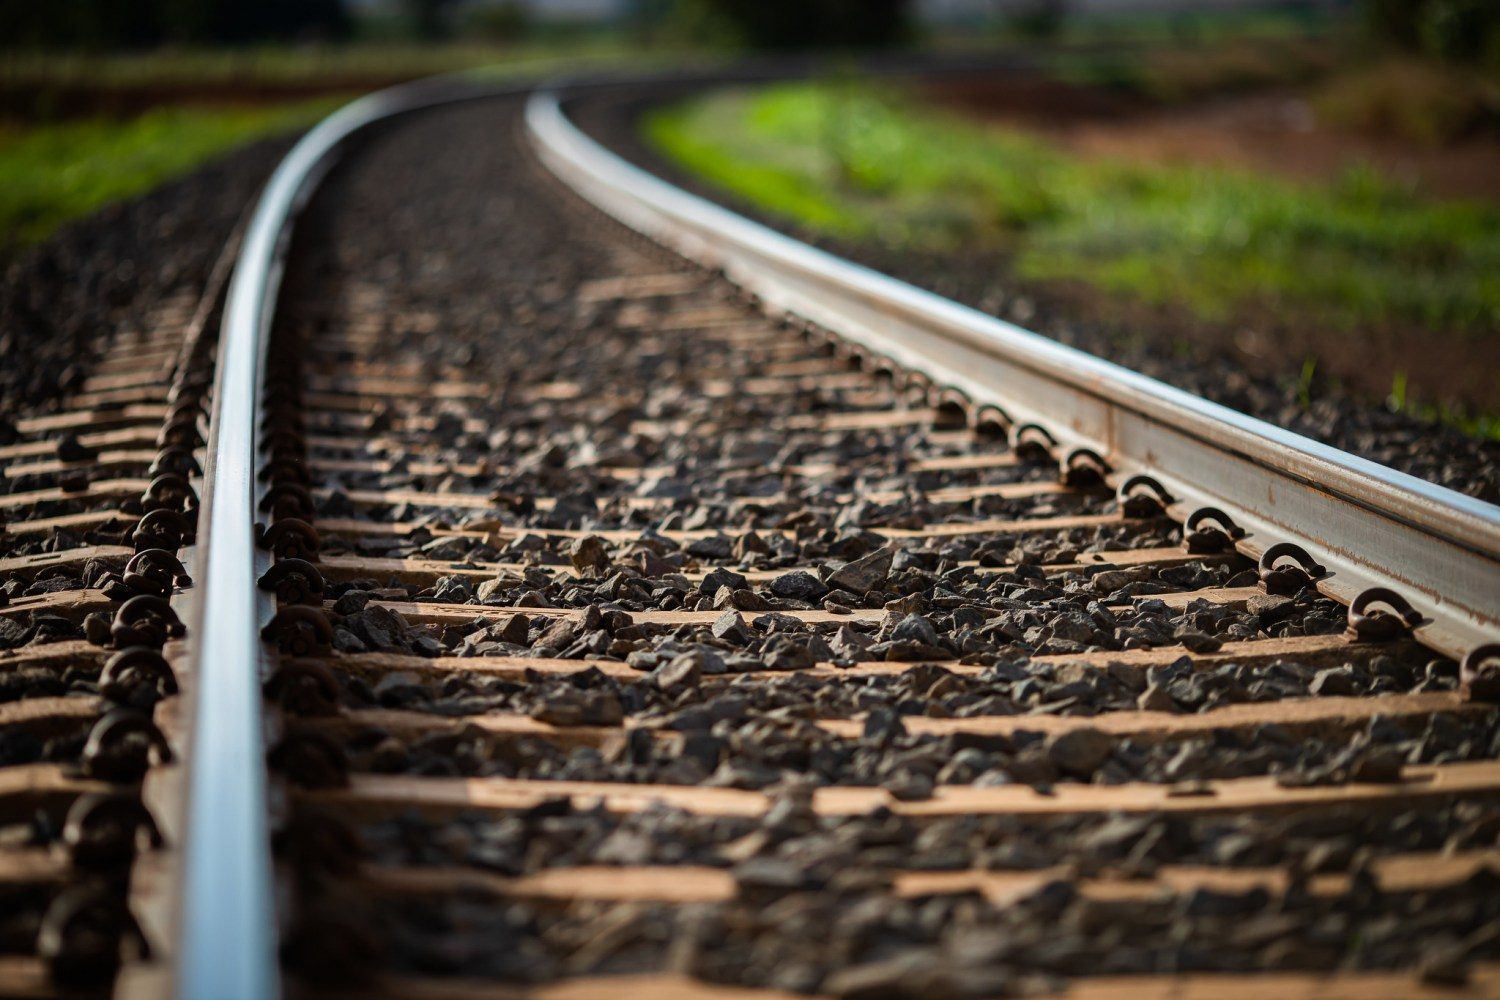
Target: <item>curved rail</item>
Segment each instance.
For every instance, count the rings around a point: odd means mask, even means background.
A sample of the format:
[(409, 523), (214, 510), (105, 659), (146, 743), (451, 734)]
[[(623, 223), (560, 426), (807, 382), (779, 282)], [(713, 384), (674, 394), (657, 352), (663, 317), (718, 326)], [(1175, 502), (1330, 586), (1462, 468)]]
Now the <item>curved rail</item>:
[(721, 268), (731, 280), (759, 296), (769, 309), (813, 322), (963, 391), (977, 404), (998, 404), (1016, 424), (1038, 423), (1056, 437), (1058, 457), (1083, 447), (1108, 457), (1117, 481), (1144, 471), (1159, 479), (1176, 499), (1173, 510), (1179, 519), (1207, 505), (1224, 509), (1248, 532), (1239, 548), (1255, 558), (1278, 541), (1294, 541), (1315, 554), (1330, 572), (1317, 582), (1322, 593), (1347, 604), (1368, 587), (1388, 587), (1405, 594), (1426, 618), (1416, 632), (1425, 644), (1456, 657), (1493, 638), (1500, 623), (1500, 508), (1291, 433), (807, 245), (666, 183), (599, 145), (568, 119), (556, 93), (534, 93), (525, 117), (532, 142), (546, 165), (574, 189), (617, 219), (707, 266)]
[[(1318, 586), (1346, 603), (1367, 586), (1390, 586), (1409, 594), (1429, 619), (1419, 632), (1426, 643), (1456, 655), (1493, 637), (1500, 591), (1500, 511), (1262, 423), (796, 242), (652, 177), (594, 143), (568, 121), (554, 95), (534, 95), (526, 111), (530, 134), (545, 163), (589, 199), (639, 230), (710, 266), (719, 266), (771, 308), (821, 324), (962, 390), (978, 403), (997, 402), (1014, 420), (1047, 426), (1063, 448), (1087, 447), (1109, 457), (1117, 477), (1150, 470), (1177, 498), (1175, 513), (1210, 504), (1228, 510), (1250, 533), (1241, 547), (1255, 555), (1284, 539), (1303, 543), (1332, 571)], [(189, 638), (188, 784), (174, 987), (179, 997), (273, 997), (280, 993), (271, 871), (259, 628), (273, 609), (255, 585), (266, 560), (255, 545), (260, 400), (269, 331), (294, 219), (351, 135), (402, 112), (478, 97), (517, 93), (521, 86), (467, 84), (449, 79), (396, 87), (356, 101), (308, 132), (276, 170), (254, 209), (229, 289), (222, 327), (199, 534), (203, 558)]]
[(265, 370), (266, 347), (293, 221), (350, 136), (376, 122), (410, 110), (509, 91), (441, 79), (397, 87), (357, 100), (323, 121), (300, 140), (273, 173), (251, 217), (230, 284), (222, 322), (199, 533), (204, 568), (190, 628), (189, 672), (192, 682), (180, 917), (182, 936), (175, 972), (176, 995), (192, 998), (271, 998), (279, 993), (270, 855), (264, 720), (261, 710), (261, 627), (271, 609), (255, 586), (264, 562), (255, 542), (260, 399)]
[[(492, 81), (459, 72), (382, 90), (348, 104), (311, 129), (277, 166), (250, 215), (228, 290), (222, 320), (199, 517), (200, 581), (194, 593), (187, 649), (187, 773), (178, 897), (173, 915), (181, 937), (171, 965), (175, 995), (208, 1000), (275, 997), (280, 993), (271, 871), (265, 720), (261, 707), (263, 649), (259, 630), (275, 610), (255, 585), (267, 562), (256, 546), (260, 417), (268, 338), (295, 218), (338, 157), (341, 145), (357, 132), (402, 113), (466, 100), (526, 93), (529, 83)], [(575, 87), (606, 85), (618, 78), (604, 71)]]

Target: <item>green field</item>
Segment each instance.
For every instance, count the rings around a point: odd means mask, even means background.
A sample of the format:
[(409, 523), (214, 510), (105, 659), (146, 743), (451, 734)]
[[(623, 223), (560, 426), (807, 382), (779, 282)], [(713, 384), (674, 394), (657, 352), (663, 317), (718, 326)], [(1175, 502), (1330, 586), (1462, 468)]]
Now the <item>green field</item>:
[[(172, 50), (118, 55), (12, 54), (0, 64), (0, 98), (21, 114), (0, 123), (0, 258), (44, 238), (63, 223), (116, 201), (138, 195), (211, 159), (257, 139), (306, 127), (352, 96), (404, 80), (446, 72), (469, 72), (487, 77), (521, 77), (617, 64), (628, 57), (619, 42), (604, 39), (582, 45), (530, 44), (508, 48), (474, 45), (422, 46), (406, 44), (311, 47), (272, 46), (239, 50)], [(644, 56), (629, 56), (635, 66), (648, 64)], [(81, 103), (90, 111), (78, 118), (75, 106)]]
[(259, 138), (304, 127), (341, 102), (326, 98), (269, 108), (164, 108), (127, 121), (89, 120), (0, 132), (0, 231), (6, 235), (3, 244), (12, 248), (42, 239), (63, 223), (94, 211), (108, 203), (138, 195), (218, 155)]
[(1500, 211), (1484, 205), (1428, 202), (1365, 169), (1353, 168), (1335, 183), (1304, 186), (1231, 170), (1078, 157), (1023, 133), (960, 120), (868, 83), (787, 84), (758, 90), (720, 91), (654, 114), (647, 123), (648, 138), (672, 160), (769, 211), (835, 236), (930, 249), (1004, 249), (1022, 279), (1080, 279), (1110, 294), (1186, 306), (1204, 320), (1223, 321), (1248, 308), (1294, 312), (1308, 321), (1356, 331), (1366, 324), (1403, 324), (1480, 338), (1500, 329)]

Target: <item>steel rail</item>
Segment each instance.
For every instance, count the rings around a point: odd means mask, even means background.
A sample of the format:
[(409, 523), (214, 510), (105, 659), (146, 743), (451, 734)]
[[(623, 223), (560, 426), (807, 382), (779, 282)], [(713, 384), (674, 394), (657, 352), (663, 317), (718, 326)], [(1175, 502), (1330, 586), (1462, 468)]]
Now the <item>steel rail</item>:
[(1455, 657), (1494, 639), (1500, 624), (1500, 509), (1268, 424), (789, 238), (662, 180), (606, 149), (568, 120), (556, 91), (538, 92), (529, 99), (525, 122), (534, 147), (551, 172), (610, 215), (705, 266), (721, 268), (730, 280), (759, 297), (769, 310), (810, 321), (960, 390), (977, 403), (999, 405), (1017, 426), (1035, 422), (1053, 433), (1061, 455), (1086, 447), (1110, 459), (1116, 482), (1133, 473), (1149, 473), (1177, 500), (1169, 509), (1179, 519), (1200, 506), (1221, 507), (1248, 533), (1238, 547), (1253, 557), (1282, 540), (1301, 544), (1331, 572), (1317, 583), (1321, 592), (1346, 604), (1370, 586), (1398, 590), (1425, 616), (1416, 633), (1425, 644)]
[[(717, 266), (775, 310), (806, 318), (962, 390), (979, 402), (998, 402), (1016, 422), (1041, 422), (1067, 447), (1086, 446), (1110, 456), (1120, 473), (1150, 470), (1180, 499), (1174, 511), (1208, 503), (1225, 508), (1251, 532), (1242, 547), (1253, 554), (1285, 538), (1302, 542), (1335, 572), (1319, 587), (1343, 601), (1370, 585), (1396, 586), (1430, 616), (1419, 631), (1425, 642), (1456, 655), (1493, 635), (1500, 595), (1500, 516), (1494, 508), (1272, 427), (799, 243), (662, 182), (597, 145), (568, 121), (554, 95), (534, 94), (525, 114), (529, 133), (544, 163), (583, 195), (632, 226), (708, 266)], [(182, 937), (173, 961), (173, 993), (188, 998), (267, 998), (279, 995), (261, 682), (265, 653), (258, 630), (273, 609), (255, 585), (266, 560), (255, 546), (260, 399), (272, 320), (294, 221), (350, 136), (401, 113), (472, 98), (513, 94), (528, 88), (445, 78), (396, 87), (353, 102), (312, 129), (279, 165), (254, 208), (230, 282), (221, 330), (197, 544), (202, 552), (188, 639), (187, 796), (178, 916)]]
[(230, 281), (221, 327), (197, 542), (203, 567), (190, 620), (188, 647), (189, 707), (187, 795), (179, 904), (180, 945), (174, 958), (173, 986), (176, 996), (201, 1000), (263, 999), (280, 995), (270, 853), (268, 783), (261, 686), (264, 654), (259, 630), (274, 609), (255, 584), (266, 563), (255, 542), (260, 406), (270, 330), (294, 220), (349, 137), (373, 124), (410, 110), (515, 90), (442, 79), (400, 86), (359, 99), (328, 117), (304, 136), (277, 167), (255, 206)]
[[(173, 994), (194, 1000), (260, 1000), (280, 995), (271, 859), (266, 736), (261, 694), (266, 654), (259, 631), (275, 610), (256, 584), (268, 563), (255, 544), (260, 446), (260, 401), (265, 378), (269, 335), (295, 219), (336, 161), (345, 142), (359, 131), (403, 113), (469, 100), (520, 95), (532, 89), (528, 81), (489, 81), (468, 71), (423, 79), (361, 97), (321, 121), (295, 144), (273, 172), (251, 212), (229, 282), (221, 323), (196, 542), (200, 580), (191, 595), (186, 646), (186, 786), (178, 895), (172, 912), (181, 935), (169, 962)], [(636, 78), (603, 72), (575, 86), (599, 86)], [(695, 79), (702, 74), (691, 72), (656, 79)]]

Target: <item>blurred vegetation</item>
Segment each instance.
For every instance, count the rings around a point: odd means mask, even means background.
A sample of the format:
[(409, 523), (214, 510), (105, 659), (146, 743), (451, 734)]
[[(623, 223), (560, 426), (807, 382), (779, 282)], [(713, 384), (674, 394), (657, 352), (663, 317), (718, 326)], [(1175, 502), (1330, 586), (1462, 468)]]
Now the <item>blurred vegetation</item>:
[(886, 47), (910, 40), (908, 0), (699, 0), (732, 27), (737, 41), (752, 48), (770, 49), (848, 47)]
[(449, 71), (470, 70), (499, 78), (620, 62), (624, 51), (616, 41), (580, 45), (467, 46), (361, 45), (334, 47), (257, 46), (231, 50), (161, 49), (93, 56), (82, 53), (14, 55), (0, 63), (0, 100), (10, 120), (0, 120), (0, 261), (26, 245), (46, 237), (59, 225), (114, 201), (135, 196), (218, 155), (256, 139), (305, 127), (356, 94), (403, 80)]
[(1411, 57), (1390, 58), (1331, 77), (1313, 91), (1311, 102), (1320, 122), (1411, 141), (1428, 146), (1438, 146), (1475, 136), (1500, 135), (1500, 82), (1466, 67), (1451, 66)]
[(402, 4), (408, 15), (410, 27), (417, 38), (426, 41), (435, 41), (447, 38), (451, 32), (450, 13), (457, 5), (454, 0), (403, 0)]
[(1284, 2), (1235, 6), (1176, 4), (1156, 10), (1125, 7), (1117, 12), (1098, 4), (1087, 7), (1076, 0), (990, 0), (986, 14), (961, 23), (955, 31), (942, 32), (950, 43), (985, 44), (1010, 41), (1027, 43), (1027, 55), (1043, 55), (1035, 43), (1046, 42), (1049, 48), (1110, 49), (1128, 58), (1130, 48), (1146, 45), (1162, 52), (1168, 46), (1180, 48), (1226, 43), (1260, 42), (1270, 39), (1322, 37), (1345, 30), (1354, 23), (1349, 11), (1319, 3)]
[(1361, 0), (1361, 7), (1367, 29), (1380, 42), (1409, 52), (1418, 53), (1449, 63), (1488, 63), (1494, 69), (1500, 70), (1500, 5), (1493, 0)]
[(0, 36), (6, 48), (95, 48), (145, 47), (169, 43), (232, 44), (271, 40), (329, 40), (349, 37), (353, 23), (342, 0), (47, 0), (0, 4)]
[[(1050, 76), (1081, 86), (1095, 87), (1161, 106), (1280, 89), (1303, 94), (1321, 124), (1436, 147), (1476, 137), (1500, 137), (1500, 32), (1471, 25), (1476, 44), (1458, 59), (1451, 48), (1430, 49), (1423, 42), (1415, 11), (1431, 4), (1434, 11), (1447, 8), (1432, 0), (1372, 0), (1357, 18), (1342, 17), (1314, 8), (1273, 8), (1212, 17), (1201, 13), (1138, 18), (1127, 29), (1135, 45), (1099, 46), (1104, 27), (1118, 25), (1115, 17), (1071, 20), (1065, 37), (1076, 44), (1051, 46), (1037, 57)], [(1379, 27), (1369, 8), (1382, 5), (1408, 8), (1408, 32)], [(1487, 7), (1500, 20), (1500, 0)]]
[(993, 0), (998, 15), (1006, 29), (1024, 38), (1039, 40), (1052, 40), (1061, 35), (1068, 19), (1071, 6), (1068, 0)]
[(1081, 279), (1106, 292), (1149, 302), (1184, 304), (1205, 320), (1222, 321), (1249, 307), (1357, 331), (1369, 324), (1401, 323), (1477, 337), (1500, 331), (1500, 211), (1487, 205), (1427, 202), (1367, 168), (1353, 168), (1334, 183), (1302, 186), (1240, 171), (1075, 156), (1021, 132), (977, 125), (912, 103), (897, 92), (854, 82), (775, 86), (757, 91), (721, 91), (652, 115), (646, 126), (650, 140), (674, 161), (766, 210), (838, 236), (923, 248), (1004, 248), (1025, 279)]
[(332, 110), (340, 100), (327, 98), (285, 107), (253, 109), (212, 109), (162, 108), (126, 122), (95, 120), (30, 128), (18, 134), (0, 133), (0, 255), (44, 237), (65, 221), (91, 212), (110, 202), (138, 195), (214, 156), (251, 141), (308, 124)]
[(627, 19), (637, 40), (677, 42), (725, 48), (771, 50), (812, 49), (864, 49), (887, 48), (917, 40), (912, 15), (913, 0), (636, 0)]
[(1149, 42), (1142, 48), (1061, 50), (1044, 56), (1042, 62), (1053, 77), (1082, 86), (1095, 87), (1158, 104), (1173, 104), (1250, 92), (1258, 89), (1304, 85), (1326, 77), (1343, 61), (1341, 53), (1323, 37), (1273, 33), (1237, 38), (1230, 42), (1221, 39), (1184, 44)]
[[(8, 3), (0, 6), (0, 47), (7, 49), (113, 49), (176, 45), (233, 45), (270, 41), (339, 41), (358, 35), (432, 42), (456, 38), (517, 41), (532, 34), (556, 29), (567, 19), (538, 17), (520, 0), (475, 3), (470, 0), (397, 0), (391, 12), (363, 12), (357, 22), (346, 0), (53, 0), (47, 3)], [(635, 0), (628, 17), (638, 34), (759, 49), (887, 47), (912, 40), (911, 0)], [(1024, 0), (1031, 5), (1060, 7), (1065, 0)]]
[(489, 75), (544, 73), (595, 61), (618, 61), (625, 49), (618, 37), (536, 41), (514, 3), (473, 12), (461, 25), (466, 43), (420, 44), (415, 35), (446, 35), (455, 13), (453, 0), (403, 0), (404, 19), (383, 41), (347, 41), (354, 33), (369, 36), (368, 26), (354, 23), (343, 0), (57, 0), (48, 4), (0, 4), (0, 222), (0, 259), (45, 236), (66, 220), (144, 191), (246, 141), (301, 127), (356, 94), (435, 73), (482, 69)]

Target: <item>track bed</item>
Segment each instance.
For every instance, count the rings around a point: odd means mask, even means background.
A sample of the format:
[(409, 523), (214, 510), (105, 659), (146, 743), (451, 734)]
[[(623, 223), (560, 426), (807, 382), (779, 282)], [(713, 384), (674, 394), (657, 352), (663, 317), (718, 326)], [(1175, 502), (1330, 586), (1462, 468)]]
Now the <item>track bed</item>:
[[(646, 244), (561, 191), (510, 138), (516, 109), (490, 104), (424, 115), (372, 141), (319, 198), (296, 251), (273, 351), (285, 448), (284, 510), (316, 531), (318, 583), (299, 594), (332, 628), (284, 625), (285, 740), (278, 752), (296, 804), (283, 847), (297, 874), (297, 920), (286, 955), (308, 983), (437, 995), (484, 995), (498, 981), (652, 993), (689, 982), (848, 996), (923, 996), (1120, 988), (1111, 976), (1305, 971), (1294, 993), (1336, 970), (1354, 991), (1408, 995), (1417, 980), (1463, 980), (1471, 962), (1494, 957), (1495, 714), (1457, 694), (1457, 666), (1406, 640), (1351, 642), (1344, 608), (1313, 593), (1265, 594), (1254, 565), (1210, 537), (1185, 548), (1182, 529), (1148, 501), (1124, 505), (1085, 468), (1066, 476), (906, 370), (870, 371), (851, 344), (765, 319), (729, 286)], [(471, 137), (464, 157), (429, 159), (453, 133)], [(421, 208), (390, 213), (391, 189)]]
[(122, 961), (143, 960), (150, 952), (147, 932), (154, 909), (150, 855), (164, 840), (151, 808), (175, 796), (174, 754), (164, 728), (179, 689), (181, 613), (191, 585), (204, 420), (211, 403), (212, 337), (204, 335), (232, 258), (224, 254), (201, 296), (182, 292), (147, 308), (141, 323), (101, 335), (82, 355), (72, 391), (24, 402), (17, 391), (0, 454), (6, 491), (0, 497), (0, 760), (0, 893), (6, 915), (0, 926), (0, 994), (18, 996), (106, 992)]
[[(358, 135), (299, 220), (271, 326), (256, 433), (237, 429), (248, 465), (238, 482), (221, 416), (238, 383), (211, 384), (218, 288), (167, 303), (145, 333), (114, 336), (63, 395), (13, 393), (0, 554), (0, 990), (14, 996), (190, 994), (217, 958), (253, 967), (253, 942), (191, 941), (248, 898), (202, 894), (203, 875), (254, 873), (254, 858), (206, 836), (197, 776), (212, 775), (272, 830), (276, 972), (286, 994), (443, 998), (1160, 996), (1451, 997), (1500, 993), (1500, 731), (1492, 680), (1422, 646), (1396, 602), (1354, 612), (1319, 591), (1311, 557), (1283, 545), (1257, 566), (1227, 513), (1181, 510), (1149, 477), (1120, 484), (1106, 457), (1075, 450), (830, 331), (773, 317), (735, 286), (601, 215), (543, 169), (523, 136), (522, 96), (406, 114)], [(212, 617), (224, 584), (223, 538), (247, 551), (244, 620)], [(246, 725), (245, 757), (206, 723), (215, 705)], [(247, 698), (225, 697), (223, 665), (241, 654)], [(235, 503), (253, 504), (256, 524), (216, 522)], [(263, 816), (257, 783), (263, 749), (271, 778)]]

